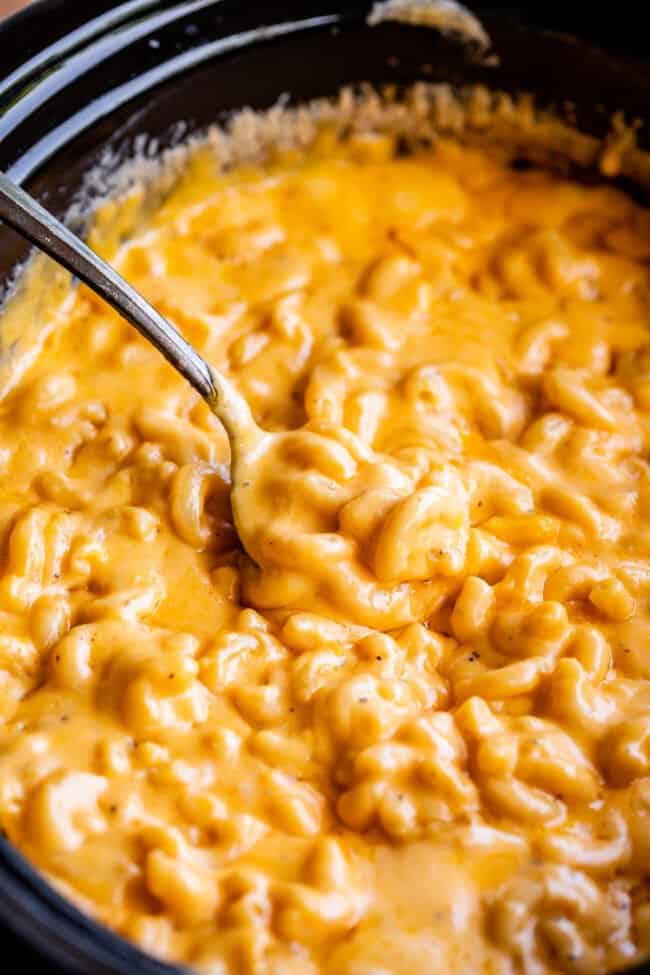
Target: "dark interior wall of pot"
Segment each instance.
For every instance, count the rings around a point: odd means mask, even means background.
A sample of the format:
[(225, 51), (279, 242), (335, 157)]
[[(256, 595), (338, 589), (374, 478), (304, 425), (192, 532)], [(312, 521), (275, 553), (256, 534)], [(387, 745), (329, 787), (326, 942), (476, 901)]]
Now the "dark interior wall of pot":
[[(434, 31), (390, 24), (369, 29), (364, 25), (370, 2), (321, 0), (240, 4), (239, 0), (187, 0), (183, 3), (136, 0), (120, 5), (94, 1), (80, 5), (48, 0), (25, 11), (15, 22), (13, 44), (0, 34), (4, 77), (19, 71), (19, 51), (38, 65), (12, 85), (0, 87), (0, 164), (26, 183), (59, 216), (66, 211), (84, 176), (108, 144), (128, 156), (134, 137), (143, 132), (168, 140), (180, 118), (193, 131), (245, 105), (266, 109), (283, 93), (295, 101), (332, 93), (345, 84), (363, 81), (409, 83), (421, 77), (427, 64), (427, 79), (485, 83), (509, 90), (530, 90), (546, 101), (561, 101), (569, 94), (577, 107), (579, 123), (590, 131), (604, 131), (612, 110), (624, 106), (631, 114), (642, 115), (650, 104), (650, 67), (620, 61), (567, 35), (531, 30), (526, 21), (556, 30), (581, 30), (602, 40), (605, 35), (604, 11), (591, 9), (587, 19), (572, 5), (531, 3), (523, 7), (477, 3), (500, 58), (500, 66), (487, 68), (472, 61), (460, 45), (451, 44)], [(25, 247), (6, 230), (0, 230), (0, 281), (5, 280), (12, 266), (26, 255)], [(621, 20), (611, 32), (616, 46), (623, 46)], [(54, 44), (39, 65), (38, 45)], [(274, 37), (255, 32), (263, 24), (277, 31)], [(110, 111), (114, 103), (133, 95), (118, 110)], [(633, 42), (641, 32), (626, 30)]]

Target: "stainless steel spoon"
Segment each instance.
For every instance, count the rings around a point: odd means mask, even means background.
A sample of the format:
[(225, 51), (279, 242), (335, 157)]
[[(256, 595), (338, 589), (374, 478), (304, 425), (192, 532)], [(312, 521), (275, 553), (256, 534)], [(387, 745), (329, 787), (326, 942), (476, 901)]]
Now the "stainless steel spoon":
[(243, 514), (247, 490), (250, 486), (250, 473), (256, 451), (274, 436), (262, 431), (255, 422), (247, 402), (224, 375), (210, 366), (176, 329), (109, 265), (25, 191), (0, 171), (0, 219), (80, 279), (136, 328), (200, 394), (223, 424), (230, 442), (233, 509), (237, 529), (245, 548), (250, 551)]

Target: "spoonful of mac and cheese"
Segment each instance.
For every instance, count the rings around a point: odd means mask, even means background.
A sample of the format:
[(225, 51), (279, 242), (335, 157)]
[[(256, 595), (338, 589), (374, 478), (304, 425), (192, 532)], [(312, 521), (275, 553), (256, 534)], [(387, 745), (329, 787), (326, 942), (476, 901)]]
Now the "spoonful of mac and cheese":
[[(318, 609), (330, 615), (384, 631), (430, 616), (449, 592), (448, 582), (465, 566), (469, 531), (469, 497), (466, 485), (452, 465), (439, 462), (431, 449), (407, 447), (400, 458), (379, 454), (341, 424), (321, 420), (333, 391), (325, 373), (310, 392), (318, 417), (299, 429), (280, 433), (264, 432), (256, 423), (247, 402), (224, 374), (210, 366), (176, 329), (99, 256), (20, 187), (0, 173), (0, 218), (80, 279), (129, 321), (203, 397), (225, 428), (231, 447), (231, 500), (235, 526), (250, 561), (243, 569), (246, 598), (260, 608)], [(436, 383), (436, 377), (421, 376), (419, 381)]]

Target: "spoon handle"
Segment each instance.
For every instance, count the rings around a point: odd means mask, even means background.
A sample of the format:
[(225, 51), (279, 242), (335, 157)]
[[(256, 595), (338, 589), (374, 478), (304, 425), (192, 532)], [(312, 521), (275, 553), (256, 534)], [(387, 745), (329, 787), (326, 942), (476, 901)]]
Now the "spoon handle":
[(16, 231), (67, 269), (99, 295), (156, 347), (162, 354), (210, 404), (214, 404), (217, 393), (211, 368), (179, 332), (112, 268), (31, 196), (0, 171), (0, 218)]

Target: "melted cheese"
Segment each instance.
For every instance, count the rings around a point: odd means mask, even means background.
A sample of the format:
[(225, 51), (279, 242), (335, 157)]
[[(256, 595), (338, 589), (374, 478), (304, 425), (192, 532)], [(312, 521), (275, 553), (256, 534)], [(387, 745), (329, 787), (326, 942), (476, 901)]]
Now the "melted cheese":
[[(323, 139), (312, 151), (221, 174), (199, 153), (178, 188), (112, 257), (122, 272), (215, 364), (231, 375), (264, 428), (283, 435), (252, 460), (250, 487), (236, 501), (257, 565), (243, 554), (232, 525), (227, 439), (208, 409), (143, 340), (83, 287), (70, 291), (34, 360), (0, 406), (0, 823), (10, 839), (81, 907), (152, 952), (214, 975), (535, 975), (604, 973), (650, 954), (650, 642), (649, 293), (650, 224), (647, 213), (612, 188), (579, 186), (540, 171), (522, 172), (450, 141), (410, 158), (397, 157), (389, 137), (355, 137), (342, 147)], [(116, 219), (112, 204), (98, 225)]]

